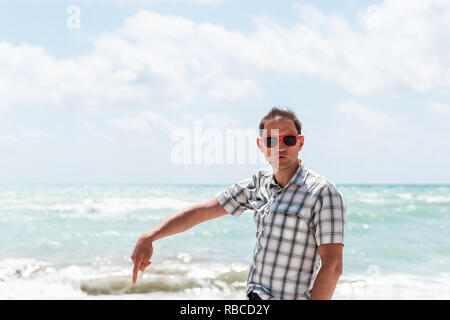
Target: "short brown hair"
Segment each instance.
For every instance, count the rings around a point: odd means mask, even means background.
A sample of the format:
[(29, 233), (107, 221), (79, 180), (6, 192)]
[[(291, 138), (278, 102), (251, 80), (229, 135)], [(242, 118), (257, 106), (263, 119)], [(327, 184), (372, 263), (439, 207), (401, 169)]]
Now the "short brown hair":
[(277, 107), (273, 107), (265, 117), (260, 121), (259, 126), (260, 136), (262, 136), (265, 124), (268, 121), (276, 118), (293, 120), (293, 121), (298, 132), (301, 135), (302, 124), (298, 119), (295, 113), (292, 109), (288, 108), (286, 109), (288, 110), (283, 110)]

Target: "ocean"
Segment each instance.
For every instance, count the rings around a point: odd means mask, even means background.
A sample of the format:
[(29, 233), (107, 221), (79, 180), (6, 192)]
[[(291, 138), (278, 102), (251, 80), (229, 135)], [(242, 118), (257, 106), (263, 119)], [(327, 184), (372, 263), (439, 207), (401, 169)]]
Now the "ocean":
[[(132, 267), (130, 255), (139, 236), (167, 215), (213, 197), (229, 185), (125, 185), (103, 186), (36, 185), (32, 186), (0, 186), (0, 299), (221, 299), (244, 300), (245, 283), (255, 241), (255, 228), (251, 211), (244, 212), (240, 217), (226, 216), (200, 224), (185, 232), (155, 241), (152, 265), (140, 277), (135, 287), (131, 285)], [(338, 185), (348, 206), (344, 253), (344, 270), (332, 299), (450, 299), (450, 186), (400, 185)]]

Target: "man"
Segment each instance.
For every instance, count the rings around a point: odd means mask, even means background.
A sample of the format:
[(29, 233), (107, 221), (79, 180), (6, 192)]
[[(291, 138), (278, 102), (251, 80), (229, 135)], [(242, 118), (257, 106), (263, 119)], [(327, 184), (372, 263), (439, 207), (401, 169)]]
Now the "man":
[(261, 121), (259, 127), (261, 137), (256, 140), (259, 149), (271, 165), (273, 170), (260, 170), (250, 178), (236, 183), (209, 200), (168, 216), (140, 237), (131, 256), (134, 266), (132, 283), (136, 282), (138, 271), (144, 271), (149, 264), (153, 251), (152, 243), (158, 239), (184, 231), (202, 222), (229, 214), (239, 216), (245, 210), (253, 210), (257, 230), (253, 261), (248, 272), (246, 294), (249, 300), (259, 299), (263, 300), (278, 299), (292, 300), (301, 299), (331, 299), (342, 270), (346, 206), (342, 196), (333, 182), (308, 169), (298, 155), (304, 145), (304, 136), (301, 136), (301, 123), (292, 110), (273, 108)]

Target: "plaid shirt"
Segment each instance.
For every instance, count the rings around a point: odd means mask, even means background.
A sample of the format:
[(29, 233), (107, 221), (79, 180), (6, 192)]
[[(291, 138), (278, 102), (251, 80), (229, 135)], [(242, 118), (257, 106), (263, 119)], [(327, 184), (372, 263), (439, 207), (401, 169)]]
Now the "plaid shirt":
[(317, 249), (321, 244), (330, 243), (343, 243), (346, 209), (346, 205), (341, 194), (337, 189), (335, 184), (306, 167), (302, 160), (300, 166), (288, 184), (283, 188), (276, 183), (272, 170), (268, 169), (259, 170), (250, 178), (241, 181), (233, 185), (216, 195), (216, 199), (226, 211), (236, 217), (241, 215), (247, 209), (254, 211), (254, 220), (256, 224), (256, 243), (253, 253), (253, 260), (247, 276), (247, 295), (251, 291), (258, 293), (262, 299), (281, 299), (286, 300), (309, 299), (314, 282), (320, 266), (320, 257)]

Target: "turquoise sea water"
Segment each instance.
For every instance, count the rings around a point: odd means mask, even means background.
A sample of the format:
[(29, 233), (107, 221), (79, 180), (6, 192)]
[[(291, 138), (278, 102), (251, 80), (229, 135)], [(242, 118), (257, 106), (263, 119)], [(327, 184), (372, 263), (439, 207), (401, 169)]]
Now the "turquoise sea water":
[[(140, 277), (137, 286), (131, 286), (132, 263), (129, 257), (139, 236), (167, 215), (213, 197), (229, 185), (162, 185), (136, 186), (1, 186), (0, 194), (0, 299), (214, 299), (244, 299), (245, 280), (255, 240), (255, 228), (251, 211), (245, 211), (241, 217), (226, 216), (203, 223), (185, 232), (155, 242), (152, 266)], [(344, 257), (344, 272), (335, 291), (334, 299), (450, 299), (450, 186), (374, 185), (337, 185), (348, 205)]]

